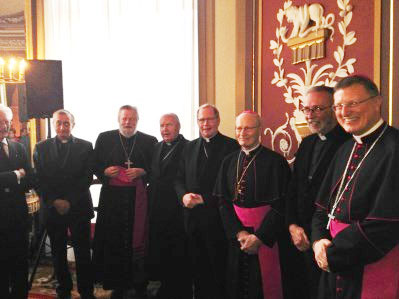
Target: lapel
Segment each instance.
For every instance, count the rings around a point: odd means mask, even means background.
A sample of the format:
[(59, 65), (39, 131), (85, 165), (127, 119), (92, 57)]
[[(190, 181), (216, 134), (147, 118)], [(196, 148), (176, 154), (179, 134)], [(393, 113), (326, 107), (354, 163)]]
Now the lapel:
[(323, 151), (323, 153), (320, 157), (319, 161), (313, 175), (314, 179), (315, 178), (319, 177), (321, 172), (326, 172), (326, 168), (329, 164), (336, 150), (336, 147), (338, 147), (341, 145), (337, 143), (339, 141), (331, 142), (327, 140), (327, 142), (324, 146), (327, 148)]
[[(199, 177), (198, 168), (199, 158), (201, 147), (202, 141), (201, 143), (202, 139), (203, 138), (199, 137), (194, 145), (193, 155), (194, 159), (192, 159), (192, 165), (191, 165), (194, 176), (191, 177), (195, 177), (196, 179)], [(199, 183), (198, 181), (197, 183)]]
[(154, 153), (154, 157), (153, 162), (154, 167), (153, 172), (154, 170), (154, 175), (155, 177), (159, 177), (161, 173), (161, 164), (160, 157), (162, 149), (163, 143), (163, 141), (156, 146)]
[(8, 158), (9, 162), (12, 166), (12, 168), (15, 168), (16, 166), (16, 164), (19, 159), (18, 155), (19, 155), (17, 150), (15, 146), (15, 143), (9, 140), (7, 140), (8, 146)]
[[(313, 153), (315, 145), (316, 142), (319, 137), (316, 133), (310, 141), (310, 145), (309, 150), (306, 150), (305, 159), (304, 161), (306, 161), (306, 172), (308, 175), (309, 177), (309, 174), (311, 167), (313, 155)], [(317, 165), (315, 172), (314, 171), (313, 177), (315, 177), (315, 174), (320, 165)]]

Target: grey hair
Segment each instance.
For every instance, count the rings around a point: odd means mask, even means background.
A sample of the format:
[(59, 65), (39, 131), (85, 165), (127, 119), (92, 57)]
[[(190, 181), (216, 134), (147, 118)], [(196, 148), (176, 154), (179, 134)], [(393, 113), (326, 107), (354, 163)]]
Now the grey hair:
[(12, 110), (8, 107), (3, 105), (4, 104), (0, 104), (0, 111), (4, 113), (6, 117), (7, 120), (10, 121), (13, 119), (13, 114)]
[(137, 120), (139, 120), (139, 115), (137, 107), (129, 105), (124, 105), (120, 107), (118, 113), (118, 120), (122, 110), (128, 110), (135, 111), (137, 115)]
[(55, 119), (53, 118), (60, 114), (67, 115), (69, 119), (74, 126), (75, 122), (75, 119), (72, 113), (67, 110), (63, 109), (58, 109), (60, 110), (55, 111), (53, 114), (52, 118)]
[(198, 108), (197, 113), (197, 117), (198, 117), (199, 112), (201, 109), (210, 108), (212, 109), (216, 118), (220, 118), (218, 109), (217, 109), (215, 105), (207, 103), (202, 105)]
[(162, 114), (161, 118), (169, 116), (169, 117), (173, 117), (180, 128), (180, 121), (178, 117), (175, 113), (168, 113), (163, 115)]

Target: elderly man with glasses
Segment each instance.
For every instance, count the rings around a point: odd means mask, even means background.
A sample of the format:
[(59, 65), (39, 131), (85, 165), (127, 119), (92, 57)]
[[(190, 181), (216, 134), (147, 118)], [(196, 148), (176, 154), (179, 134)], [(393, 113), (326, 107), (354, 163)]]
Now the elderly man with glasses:
[(314, 213), (316, 196), (331, 161), (332, 156), (343, 143), (351, 137), (347, 134), (337, 122), (332, 106), (333, 102), (333, 88), (325, 86), (317, 86), (308, 90), (304, 101), (304, 105), (301, 110), (304, 114), (310, 130), (312, 134), (303, 139), (297, 151), (295, 161), (293, 165), (293, 175), (290, 184), (287, 202), (287, 222), (292, 241), (295, 246), (301, 253), (303, 263), (302, 267), (305, 273), (306, 281), (307, 298), (317, 298), (318, 283), (321, 272), (314, 259), (313, 252), (310, 245), (311, 227), (312, 217)]
[(257, 113), (250, 111), (245, 111), (236, 117), (236, 138), (241, 147), (240, 151), (235, 152), (226, 157), (222, 164), (215, 188), (215, 195), (220, 199), (220, 210), (224, 226), (229, 243), (229, 259), (227, 271), (228, 279), (228, 299), (255, 298), (306, 298), (298, 287), (297, 282), (303, 281), (295, 273), (295, 249), (289, 242), (289, 236), (285, 227), (284, 214), (285, 198), (290, 176), (290, 169), (286, 160), (280, 155), (261, 145), (260, 140), (260, 135), (262, 131), (260, 118)]
[(316, 200), (317, 207), (312, 224), (312, 245), (318, 266), (323, 270), (320, 282), (318, 298), (345, 298), (349, 299), (372, 298), (397, 298), (399, 283), (399, 199), (399, 131), (387, 124), (381, 117), (381, 109), (382, 99), (376, 86), (370, 79), (360, 76), (351, 76), (341, 80), (335, 87), (333, 108), (339, 123), (345, 131), (353, 135), (353, 139), (345, 143), (337, 152), (324, 179)]

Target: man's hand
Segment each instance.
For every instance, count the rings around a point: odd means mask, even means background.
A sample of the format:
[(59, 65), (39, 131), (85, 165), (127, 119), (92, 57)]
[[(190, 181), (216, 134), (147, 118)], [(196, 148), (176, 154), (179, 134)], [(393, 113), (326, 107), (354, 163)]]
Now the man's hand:
[(255, 254), (257, 253), (259, 248), (262, 244), (262, 241), (259, 240), (257, 236), (253, 234), (250, 234), (246, 237), (245, 242), (241, 247), (240, 249), (245, 252), (249, 254)]
[(331, 241), (327, 239), (321, 239), (313, 243), (313, 248), (315, 256), (315, 259), (319, 267), (320, 268), (325, 271), (329, 271), (327, 256), (326, 249), (333, 244), (332, 243)]
[(289, 227), (289, 230), (291, 237), (293, 243), (299, 251), (305, 251), (309, 249), (310, 247), (310, 243), (308, 238), (303, 228), (295, 224), (291, 224)]
[(239, 231), (236, 236), (237, 236), (237, 240), (240, 244), (240, 247), (244, 246), (245, 242), (247, 238), (250, 234), (246, 231), (242, 230), (244, 231)]
[(60, 199), (56, 199), (55, 201), (54, 199), (53, 205), (58, 213), (61, 215), (63, 215), (67, 214), (70, 208), (70, 203), (66, 200)]
[(117, 176), (119, 174), (119, 170), (117, 166), (111, 166), (107, 168), (104, 171), (105, 176), (110, 177), (112, 178)]
[(18, 169), (18, 171), (20, 174), (20, 178), (24, 178), (26, 175), (26, 173), (24, 169), (22, 168), (20, 169)]
[(200, 194), (190, 193), (188, 193), (183, 196), (183, 202), (184, 206), (191, 209), (198, 205), (198, 204), (202, 204), (205, 202)]
[(131, 180), (133, 180), (142, 176), (146, 174), (145, 170), (142, 168), (128, 168), (127, 170), (126, 168), (126, 173), (127, 177)]

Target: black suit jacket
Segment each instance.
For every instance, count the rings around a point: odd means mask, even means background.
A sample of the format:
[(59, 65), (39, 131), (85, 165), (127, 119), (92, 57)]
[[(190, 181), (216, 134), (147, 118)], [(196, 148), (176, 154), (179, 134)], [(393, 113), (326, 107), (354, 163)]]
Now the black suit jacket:
[(70, 211), (67, 213), (73, 217), (82, 217), (89, 219), (94, 217), (91, 195), (89, 189), (93, 178), (92, 163), (93, 148), (91, 143), (87, 141), (73, 137), (64, 158), (61, 162), (57, 149), (56, 138), (47, 139), (38, 143), (35, 148), (33, 157), (36, 172), (39, 184), (39, 190), (44, 200), (49, 217), (55, 217), (59, 215), (56, 211), (52, 204), (55, 199), (63, 199), (69, 201), (71, 205)]
[[(14, 251), (19, 250), (25, 250), (25, 248), (17, 248), (13, 242), (24, 239), (23, 234), (27, 232), (28, 226), (28, 210), (25, 196), (25, 192), (32, 186), (32, 175), (25, 149), (22, 144), (8, 140), (8, 145), (9, 155), (8, 159), (0, 159), (0, 234), (1, 238), (0, 247), (0, 254), (5, 258), (4, 254), (10, 250)], [(26, 175), (18, 184), (17, 176), (14, 171), (22, 168), (26, 171)]]
[(317, 134), (313, 134), (304, 138), (297, 151), (295, 161), (293, 167), (293, 175), (290, 184), (287, 200), (287, 225), (296, 224), (304, 228), (307, 234), (310, 232), (312, 217), (315, 210), (315, 204), (316, 197), (324, 177), (335, 153), (342, 144), (348, 140), (351, 136), (344, 131), (338, 124), (335, 128), (326, 135), (327, 140), (324, 140), (322, 153), (318, 160), (314, 173), (310, 177), (310, 170), (316, 141), (320, 138)]
[(151, 165), (151, 170), (149, 190), (150, 205), (149, 209), (150, 213), (150, 221), (154, 221), (161, 222), (176, 219), (181, 214), (181, 206), (178, 201), (177, 195), (173, 185), (175, 179), (177, 174), (179, 163), (184, 147), (188, 141), (181, 135), (179, 135), (178, 140), (170, 154), (162, 160), (161, 158), (161, 154), (164, 143), (164, 141), (157, 143), (155, 147)]
[(217, 150), (213, 152), (209, 159), (209, 163), (202, 173), (200, 173), (199, 160), (200, 153), (203, 149), (202, 143), (204, 142), (202, 138), (198, 138), (190, 142), (185, 146), (180, 163), (178, 173), (174, 185), (179, 200), (182, 204), (182, 197), (187, 193), (194, 193), (201, 194), (204, 200), (204, 204), (198, 205), (192, 209), (184, 208), (184, 221), (187, 232), (192, 232), (197, 228), (201, 227), (215, 228), (215, 221), (221, 225), (221, 222), (218, 210), (218, 201), (216, 197), (212, 195), (213, 189), (221, 163), (226, 156), (240, 148), (237, 142), (233, 139), (219, 133), (213, 138), (217, 138)]

